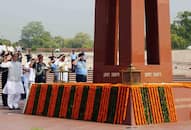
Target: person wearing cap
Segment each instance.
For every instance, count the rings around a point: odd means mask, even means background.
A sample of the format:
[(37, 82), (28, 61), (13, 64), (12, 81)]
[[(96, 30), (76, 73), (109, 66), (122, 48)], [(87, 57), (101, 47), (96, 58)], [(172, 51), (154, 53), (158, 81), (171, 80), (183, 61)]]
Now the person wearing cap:
[(55, 58), (57, 57), (52, 56), (50, 57), (48, 58), (50, 58), (50, 62), (48, 63), (50, 67), (52, 73), (54, 73), (54, 82), (57, 82), (58, 80), (58, 75), (59, 77), (58, 72), (58, 67), (55, 63), (56, 59)]
[(76, 55), (74, 50), (72, 50), (72, 52), (70, 56), (71, 58), (71, 68), (72, 72), (75, 72), (75, 65), (72, 63), (77, 59), (77, 55)]
[(78, 57), (73, 63), (75, 66), (76, 78), (76, 82), (86, 82), (87, 80), (87, 72), (86, 61), (84, 53), (80, 53), (79, 52)]
[(35, 75), (36, 73), (35, 79), (35, 83), (46, 83), (46, 65), (43, 61), (43, 55), (40, 54), (36, 57), (38, 57), (38, 61), (34, 64), (35, 68)]
[(61, 82), (68, 82), (68, 62), (66, 60), (66, 56), (63, 54), (62, 53), (56, 61), (55, 64), (57, 65), (59, 73), (58, 78), (58, 80)]
[(19, 109), (19, 104), (18, 104), (21, 97), (21, 94), (24, 94), (24, 90), (23, 85), (21, 80), (22, 72), (22, 66), (20, 62), (18, 62), (18, 53), (16, 53), (12, 55), (12, 56), (13, 57), (9, 56), (5, 59), (4, 60), (0, 66), (3, 67), (8, 68), (8, 78), (4, 88), (3, 91), (4, 94), (8, 94), (8, 98), (7, 100), (8, 106), (10, 110), (17, 109)]

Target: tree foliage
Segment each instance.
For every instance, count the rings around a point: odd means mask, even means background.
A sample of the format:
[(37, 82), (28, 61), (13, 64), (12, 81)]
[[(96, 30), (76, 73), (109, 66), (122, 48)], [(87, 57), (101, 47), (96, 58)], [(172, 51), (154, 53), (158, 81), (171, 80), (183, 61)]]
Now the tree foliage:
[(10, 46), (11, 45), (11, 41), (6, 39), (0, 39), (0, 44), (3, 45)]
[(185, 12), (179, 12), (176, 18), (171, 25), (171, 31), (172, 47), (174, 49), (184, 49), (191, 45), (191, 12), (187, 11), (183, 11)]
[(25, 48), (31, 48), (34, 50), (37, 48), (62, 48), (66, 47), (71, 48), (92, 48), (93, 46), (93, 41), (92, 41), (90, 36), (86, 33), (81, 32), (76, 34), (74, 38), (66, 39), (62, 38), (61, 36), (57, 36), (53, 37), (50, 33), (51, 32), (46, 31), (42, 23), (37, 21), (34, 21), (27, 24), (27, 25), (23, 27), (21, 34), (21, 40), (16, 43), (18, 44)]
[(66, 47), (71, 48), (89, 48), (93, 46), (93, 41), (92, 41), (90, 36), (86, 33), (80, 32), (81, 33), (77, 33), (73, 39), (68, 39), (66, 43)]

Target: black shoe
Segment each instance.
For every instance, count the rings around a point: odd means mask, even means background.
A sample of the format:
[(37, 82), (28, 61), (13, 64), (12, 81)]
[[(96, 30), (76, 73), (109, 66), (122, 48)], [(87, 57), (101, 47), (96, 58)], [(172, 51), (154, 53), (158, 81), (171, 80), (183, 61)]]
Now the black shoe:
[(7, 103), (3, 103), (3, 106), (8, 106), (8, 104)]
[(19, 108), (14, 108), (14, 110), (21, 110), (21, 108), (17, 107)]
[(9, 110), (14, 110), (14, 108), (9, 108)]

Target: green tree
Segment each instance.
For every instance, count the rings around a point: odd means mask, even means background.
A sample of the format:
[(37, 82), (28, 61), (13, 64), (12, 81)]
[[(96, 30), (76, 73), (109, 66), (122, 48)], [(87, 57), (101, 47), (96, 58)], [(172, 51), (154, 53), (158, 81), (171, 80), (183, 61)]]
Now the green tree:
[(93, 46), (93, 41), (89, 35), (89, 34), (81, 32), (76, 34), (74, 38), (69, 39), (65, 39), (60, 36), (58, 36), (52, 37), (50, 33), (44, 29), (44, 27), (41, 22), (35, 21), (28, 23), (27, 25), (23, 27), (21, 34), (21, 40), (20, 40), (16, 43), (25, 48), (32, 48), (32, 50), (35, 50), (37, 48), (62, 48), (66, 47), (71, 48), (92, 48)]
[(3, 45), (10, 46), (11, 45), (11, 41), (6, 39), (0, 39), (0, 43)]
[(92, 41), (90, 35), (86, 33), (80, 32), (81, 33), (77, 33), (73, 39), (67, 39), (66, 43), (66, 47), (71, 48), (92, 48), (93, 46), (93, 39)]
[(174, 49), (184, 49), (188, 47), (190, 44), (191, 46), (191, 12), (187, 11), (183, 11), (185, 12), (179, 12), (176, 18), (171, 25), (171, 31), (172, 47)]
[(36, 43), (36, 39), (39, 39), (43, 34), (44, 33), (45, 33), (44, 27), (41, 22), (37, 21), (34, 21), (27, 24), (27, 25), (23, 27), (21, 34), (21, 40), (23, 44), (24, 42), (23, 46), (25, 47), (29, 47), (30, 48), (35, 45), (39, 45), (39, 43)]
[(171, 35), (172, 43), (172, 48), (175, 49), (185, 49), (187, 46), (187, 41), (183, 38), (182, 37), (177, 35), (178, 34), (173, 34)]
[(41, 22), (35, 21), (28, 23), (27, 25), (23, 27), (21, 36), (21, 40), (18, 42), (23, 46), (21, 47), (29, 48), (33, 48), (34, 51), (37, 48), (55, 48), (59, 46), (60, 45), (57, 45), (54, 39), (51, 35), (50, 32), (46, 31), (44, 28), (44, 27)]
[(57, 46), (57, 48), (64, 48), (65, 47), (65, 43), (64, 39), (60, 36), (56, 36), (55, 38), (54, 36), (54, 41)]

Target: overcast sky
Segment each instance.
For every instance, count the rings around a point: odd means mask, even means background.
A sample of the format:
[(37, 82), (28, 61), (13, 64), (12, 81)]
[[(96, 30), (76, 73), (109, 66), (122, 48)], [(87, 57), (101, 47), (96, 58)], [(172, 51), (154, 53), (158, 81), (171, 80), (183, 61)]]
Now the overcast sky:
[[(68, 37), (72, 37), (78, 32), (84, 32), (89, 33), (93, 38), (94, 26), (94, 0), (0, 0), (0, 38), (4, 38), (9, 39), (12, 41), (16, 41), (20, 38), (21, 32), (21, 28), (31, 21), (41, 21), (47, 31), (51, 32), (52, 36), (59, 35), (65, 38)], [(191, 0), (170, 0), (171, 6), (170, 4), (171, 10), (170, 8), (171, 14), (171, 20), (176, 16), (177, 12), (187, 10), (191, 11)]]

